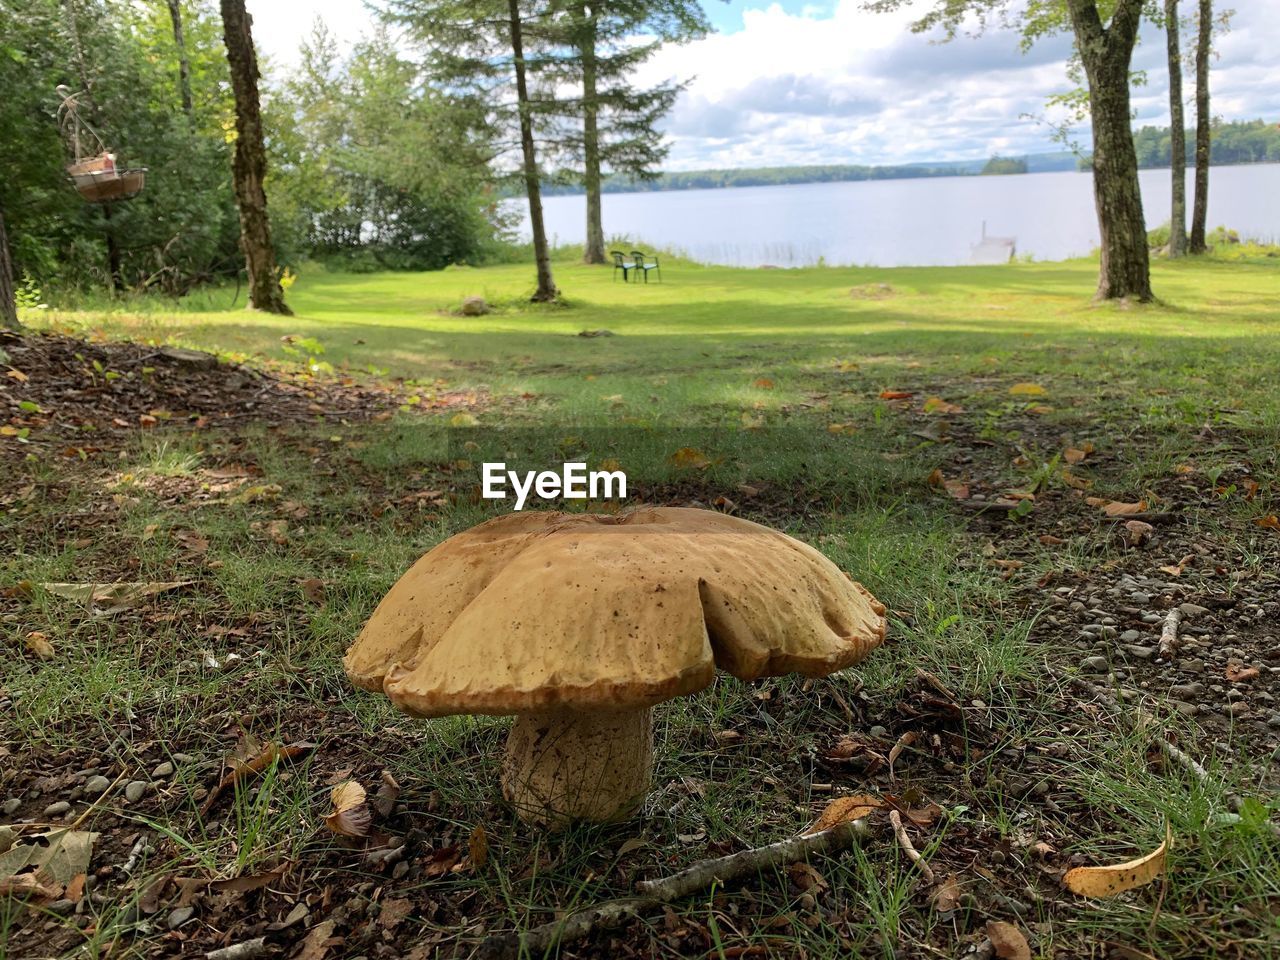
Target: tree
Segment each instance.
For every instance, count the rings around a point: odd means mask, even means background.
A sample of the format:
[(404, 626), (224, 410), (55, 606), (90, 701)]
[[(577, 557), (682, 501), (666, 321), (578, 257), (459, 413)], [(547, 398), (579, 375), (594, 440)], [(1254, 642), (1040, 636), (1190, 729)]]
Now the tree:
[(181, 0), (166, 0), (172, 26), (173, 38), (177, 53), (180, 96), (182, 108), (189, 122), (194, 122), (194, 112), (191, 79), (191, 69), (184, 37)]
[(1211, 151), (1211, 124), (1209, 78), (1213, 21), (1213, 0), (1199, 0), (1198, 33), (1195, 59), (1196, 79), (1195, 183), (1194, 202), (1189, 247), (1192, 254), (1206, 253), (1206, 228)]
[[(605, 264), (601, 193), (603, 167), (639, 180), (652, 179), (669, 151), (656, 125), (669, 112), (684, 84), (666, 82), (641, 90), (634, 85), (634, 70), (654, 56), (664, 43), (690, 41), (706, 35), (710, 27), (700, 4), (693, 0), (618, 0), (606, 3), (601, 0), (570, 0), (561, 18), (568, 55), (559, 59), (559, 79), (580, 89), (582, 96), (561, 101), (572, 123), (580, 124), (578, 131), (561, 129), (555, 137), (557, 151), (576, 167), (586, 194), (586, 237), (584, 263)], [(653, 38), (639, 43), (638, 37)]]
[[(1131, 127), (1130, 68), (1145, 0), (1111, 0), (1110, 22), (1105, 22), (1097, 0), (1029, 0), (1019, 5), (1025, 43), (1069, 25), (1087, 81), (1088, 102), (1093, 138), (1093, 185), (1101, 241), (1100, 272), (1096, 296), (1100, 299), (1133, 298), (1144, 302), (1152, 299), (1146, 227), (1142, 208), (1137, 159)], [(949, 40), (959, 34), (972, 14), (982, 27), (989, 19), (1009, 13), (1015, 0), (933, 0), (934, 8), (912, 26), (918, 31), (944, 26)], [(914, 0), (864, 0), (867, 9), (887, 12), (909, 4)]]
[(251, 33), (251, 19), (246, 11), (244, 0), (221, 0), (224, 38), (235, 101), (236, 138), (233, 165), (233, 181), (241, 228), (241, 245), (245, 258), (249, 281), (249, 302), (253, 308), (284, 315), (293, 313), (285, 303), (272, 243), (264, 185), (267, 163), (264, 145), (258, 88), (259, 71)]
[[(497, 157), (514, 165), (526, 193), (537, 277), (533, 301), (553, 301), (559, 296), (552, 273), (541, 199), (541, 176), (534, 130), (536, 106), (530, 93), (531, 76), (547, 66), (544, 56), (532, 53), (525, 36), (531, 25), (546, 35), (553, 13), (549, 0), (389, 0), (381, 12), (387, 21), (405, 27), (424, 50), (426, 70), (431, 80), (447, 90), (460, 108), (469, 111), (483, 127)], [(518, 142), (518, 157), (513, 155)]]
[(1172, 199), (1170, 230), (1169, 257), (1176, 258), (1184, 255), (1186, 244), (1186, 153), (1180, 42), (1179, 0), (1165, 0), (1164, 10), (1169, 78), (1171, 175)]
[(21, 329), (16, 310), (16, 299), (13, 272), (8, 240), (5, 225), (3, 210), (0, 210), (0, 328), (15, 330)]
[(549, 252), (545, 229), (540, 188), (540, 175), (533, 132), (532, 111), (528, 89), (522, 22), (519, 0), (508, 0), (508, 25), (516, 90), (523, 172), (528, 202), (535, 257), (537, 284), (532, 300), (536, 302), (554, 301), (558, 295), (551, 271)]

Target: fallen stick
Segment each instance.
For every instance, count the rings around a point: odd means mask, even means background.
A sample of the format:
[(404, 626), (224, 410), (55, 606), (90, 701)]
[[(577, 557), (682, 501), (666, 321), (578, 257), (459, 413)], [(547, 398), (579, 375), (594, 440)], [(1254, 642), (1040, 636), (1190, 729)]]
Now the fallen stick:
[(816, 834), (793, 838), (762, 847), (745, 850), (725, 857), (701, 861), (671, 876), (637, 884), (638, 896), (613, 900), (572, 912), (562, 918), (525, 931), (493, 935), (482, 941), (475, 956), (484, 960), (504, 960), (524, 956), (541, 957), (566, 942), (583, 938), (596, 929), (614, 929), (714, 883), (727, 883), (769, 868), (798, 862), (814, 854), (841, 852), (861, 841), (868, 831), (864, 820), (855, 820)]
[(253, 939), (210, 951), (205, 954), (206, 960), (250, 960), (265, 955), (269, 949), (266, 937), (259, 937)]
[(1178, 652), (1180, 645), (1178, 632), (1182, 617), (1181, 609), (1174, 607), (1168, 613), (1164, 621), (1157, 653), (1157, 660), (1171, 660)]
[(898, 810), (891, 810), (889, 816), (890, 821), (900, 846), (910, 861), (916, 865), (925, 881), (931, 884), (935, 882), (935, 875), (931, 868), (914, 846), (904, 827)]

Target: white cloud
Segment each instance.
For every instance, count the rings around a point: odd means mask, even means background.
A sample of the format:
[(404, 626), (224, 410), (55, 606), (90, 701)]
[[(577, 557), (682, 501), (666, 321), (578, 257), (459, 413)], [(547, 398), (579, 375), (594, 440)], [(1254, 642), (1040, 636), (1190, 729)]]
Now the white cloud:
[[(662, 51), (643, 71), (640, 81), (694, 77), (666, 124), (672, 144), (670, 169), (809, 163), (890, 163), (1057, 150), (1048, 138), (1046, 127), (1022, 115), (1043, 113), (1046, 96), (1066, 90), (1065, 61), (1071, 46), (1066, 36), (1044, 40), (1024, 56), (1015, 35), (1005, 31), (943, 44), (908, 31), (912, 11), (876, 15), (861, 10), (861, 0), (807, 3), (791, 14), (778, 5), (742, 11), (743, 29)], [(1212, 80), (1215, 112), (1227, 118), (1280, 118), (1280, 18), (1275, 15), (1275, 0), (1232, 0), (1236, 13), (1232, 32), (1221, 38)], [(362, 0), (248, 0), (260, 48), (282, 67), (297, 61), (296, 50), (316, 15), (323, 17), (338, 37), (348, 43), (370, 28), (372, 16)], [(1135, 67), (1148, 70), (1149, 84), (1133, 91), (1138, 124), (1167, 124), (1168, 112), (1163, 35), (1149, 26), (1135, 57)], [(1187, 74), (1186, 94), (1193, 94), (1192, 76)]]

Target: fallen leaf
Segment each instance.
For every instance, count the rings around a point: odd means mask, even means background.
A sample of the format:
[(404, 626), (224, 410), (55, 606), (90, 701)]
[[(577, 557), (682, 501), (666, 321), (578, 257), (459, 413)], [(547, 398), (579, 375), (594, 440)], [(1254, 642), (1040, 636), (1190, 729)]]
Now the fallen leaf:
[(803, 862), (789, 864), (786, 870), (790, 879), (798, 891), (803, 893), (812, 890), (823, 890), (829, 887), (824, 877), (810, 864)]
[(29, 381), (28, 375), (15, 368), (10, 368), (5, 375), (10, 378), (20, 383)]
[(48, 660), (54, 657), (55, 651), (46, 634), (38, 631), (32, 631), (26, 636), (25, 645), (27, 650), (42, 660)]
[(242, 504), (277, 499), (282, 492), (282, 487), (277, 484), (262, 484), (247, 487), (231, 498), (228, 502), (234, 504)]
[(948, 874), (939, 884), (932, 895), (932, 904), (935, 910), (942, 913), (954, 911), (959, 905), (962, 894), (960, 887), (954, 875)]
[(383, 901), (377, 918), (379, 925), (389, 930), (393, 930), (411, 914), (414, 908), (414, 902), (408, 898), (392, 898)]
[(1088, 455), (1087, 451), (1079, 448), (1069, 447), (1064, 450), (1063, 458), (1066, 463), (1074, 465), (1083, 462)]
[(61, 891), (54, 887), (47, 886), (39, 882), (33, 874), (28, 873), (5, 877), (0, 877), (0, 897), (13, 897), (17, 899), (23, 899), (32, 896), (53, 900), (58, 898)]
[(890, 390), (884, 390), (879, 394), (879, 398), (885, 400), (903, 400), (912, 398), (916, 394), (912, 391)]
[(1280, 530), (1280, 516), (1273, 514), (1258, 518), (1253, 521), (1258, 526), (1269, 529)]
[(489, 846), (486, 832), (483, 825), (477, 824), (468, 837), (468, 856), (472, 869), (477, 871), (483, 869), (487, 863), (489, 854)]
[(802, 831), (803, 836), (812, 835), (867, 816), (884, 805), (880, 798), (867, 794), (860, 794), (834, 798), (827, 805), (816, 820)]
[(919, 733), (914, 731), (909, 731), (902, 734), (890, 751), (888, 755), (888, 767), (890, 780), (896, 779), (894, 772), (894, 764), (905, 748), (915, 742), (919, 738)]
[(1108, 517), (1129, 516), (1145, 512), (1148, 508), (1148, 502), (1144, 500), (1133, 502), (1119, 502), (1097, 497), (1090, 497), (1085, 500), (1088, 505), (1100, 507)]
[(1049, 534), (1043, 534), (1038, 537), (1040, 544), (1048, 546), (1054, 546), (1064, 544), (1066, 541), (1062, 538)]
[(426, 877), (431, 878), (446, 875), (462, 860), (462, 853), (460, 847), (455, 844), (432, 851), (424, 868), (423, 872)]
[(324, 580), (319, 578), (308, 578), (297, 581), (305, 597), (310, 601), (317, 604), (323, 604), (325, 601), (325, 590), (326, 584)]
[(208, 812), (224, 790), (260, 773), (277, 761), (297, 759), (305, 755), (315, 748), (315, 744), (307, 742), (298, 742), (282, 748), (273, 743), (269, 743), (251, 760), (232, 759), (230, 763), (231, 768), (210, 792), (200, 809), (201, 816)]
[(1229, 660), (1225, 672), (1225, 676), (1230, 682), (1239, 683), (1246, 682), (1257, 678), (1260, 674), (1260, 670), (1255, 667), (1245, 667), (1243, 662), (1233, 658)]
[(13, 879), (20, 875), (31, 875), (37, 885), (55, 890), (58, 895), (81, 874), (88, 873), (94, 843), (100, 834), (68, 829), (59, 829), (22, 836), (0, 857), (0, 881), (9, 881), (20, 889), (27, 888), (33, 893), (39, 892), (30, 887), (30, 881)]
[(944, 488), (949, 495), (955, 499), (960, 500), (965, 500), (969, 499), (971, 492), (969, 485), (963, 481), (952, 479), (954, 480), (945, 480), (943, 484)]
[(371, 822), (371, 814), (366, 803), (366, 789), (354, 780), (348, 780), (334, 787), (330, 795), (332, 810), (324, 819), (326, 826), (333, 832), (339, 835), (349, 837), (363, 837), (368, 835)]
[(1079, 895), (1098, 898), (1112, 896), (1148, 884), (1164, 873), (1166, 862), (1166, 854), (1171, 842), (1171, 832), (1166, 826), (1166, 839), (1154, 851), (1142, 857), (1111, 866), (1089, 867), (1076, 867), (1067, 872), (1063, 881), (1068, 890)]
[(281, 880), (288, 870), (288, 865), (284, 865), (273, 870), (251, 875), (221, 880), (215, 880), (207, 883), (207, 889), (214, 892), (241, 895), (267, 887)]
[(1021, 382), (1011, 386), (1008, 391), (1011, 395), (1018, 396), (1042, 396), (1047, 394), (1047, 390), (1042, 385), (1032, 382)]
[(336, 926), (336, 920), (330, 919), (318, 923), (309, 930), (302, 943), (300, 950), (294, 956), (294, 960), (324, 960), (328, 953), (330, 947), (341, 943), (341, 939), (333, 937), (333, 932)]
[(191, 585), (193, 581), (158, 582), (76, 583), (40, 583), (43, 589), (56, 596), (81, 602), (92, 606), (109, 605), (96, 613), (111, 614), (125, 610), (152, 596)]
[(711, 465), (711, 460), (700, 451), (691, 447), (683, 447), (674, 452), (668, 459), (674, 466), (684, 469), (704, 469)]
[(754, 381), (753, 385), (758, 388), (763, 389), (773, 389), (775, 385), (773, 380), (768, 378), (759, 378)]
[(394, 809), (395, 803), (400, 794), (401, 789), (398, 783), (390, 772), (384, 769), (381, 773), (381, 783), (373, 801), (373, 808), (384, 818), (390, 816)]
[(924, 412), (945, 415), (962, 413), (964, 409), (960, 406), (949, 402), (937, 396), (931, 396), (925, 400), (922, 408)]
[(999, 960), (1031, 960), (1030, 947), (1023, 933), (1013, 924), (1002, 921), (988, 921), (986, 925), (986, 933)]
[(458, 413), (449, 419), (449, 425), (456, 428), (461, 427), (473, 427), (478, 425), (479, 421), (474, 415), (467, 413)]

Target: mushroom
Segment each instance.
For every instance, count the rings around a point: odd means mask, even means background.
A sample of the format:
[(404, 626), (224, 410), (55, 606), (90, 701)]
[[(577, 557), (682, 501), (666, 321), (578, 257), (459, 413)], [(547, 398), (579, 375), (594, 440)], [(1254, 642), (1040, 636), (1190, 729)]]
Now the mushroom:
[(344, 669), (357, 686), (385, 693), (400, 710), (420, 718), (460, 714), (515, 715), (502, 768), (503, 794), (524, 820), (558, 829), (573, 820), (607, 822), (624, 819), (639, 807), (649, 787), (652, 768), (652, 706), (710, 685), (717, 666), (745, 681), (788, 673), (823, 677), (859, 661), (884, 640), (885, 607), (817, 550), (768, 527), (712, 511), (683, 508), (643, 508), (615, 516), (523, 511), (488, 521), (443, 542), (420, 559), (389, 591), (345, 656)]

